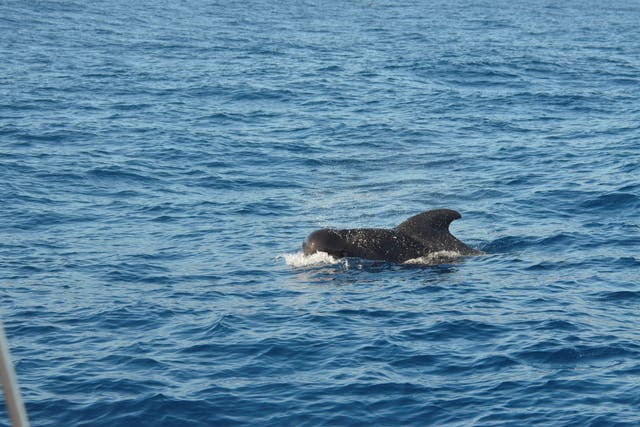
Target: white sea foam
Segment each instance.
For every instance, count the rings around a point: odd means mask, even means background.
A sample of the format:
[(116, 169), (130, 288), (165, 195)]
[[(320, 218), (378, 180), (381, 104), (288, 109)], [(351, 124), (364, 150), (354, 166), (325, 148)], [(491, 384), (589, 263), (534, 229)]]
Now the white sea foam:
[[(327, 253), (323, 252), (317, 252), (310, 255), (306, 255), (302, 252), (297, 252), (293, 253), (286, 253), (281, 256), (285, 261), (288, 266), (297, 268), (324, 264), (326, 265), (342, 263), (348, 268), (350, 263), (345, 259), (338, 259), (333, 257)], [(423, 256), (407, 260), (403, 264), (424, 265), (434, 265), (451, 263), (459, 260), (464, 255), (455, 251), (439, 251)]]
[(339, 260), (324, 252), (317, 252), (313, 254), (309, 255), (305, 255), (301, 252), (297, 252), (295, 253), (288, 253), (282, 255), (287, 265), (293, 267), (303, 267), (312, 265), (323, 264), (335, 264), (339, 262)]
[(425, 256), (420, 257), (408, 260), (403, 263), (408, 264), (418, 264), (429, 265), (444, 264), (454, 262), (459, 259), (463, 255), (458, 252), (454, 251), (439, 251), (437, 252), (431, 253)]

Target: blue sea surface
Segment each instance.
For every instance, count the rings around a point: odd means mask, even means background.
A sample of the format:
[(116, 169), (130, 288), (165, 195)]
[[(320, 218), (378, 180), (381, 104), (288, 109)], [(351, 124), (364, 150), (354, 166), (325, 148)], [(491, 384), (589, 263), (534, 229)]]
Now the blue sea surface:
[[(33, 426), (525, 426), (640, 426), (640, 2), (628, 0), (440, 1), (332, 0), (322, 1), (59, 1), (0, 1), (0, 309), (29, 417)], [(462, 241), (487, 253), (435, 265), (304, 258), (299, 245), (312, 230), (323, 227), (393, 227), (412, 215), (434, 208), (456, 209), (464, 216), (450, 227)], [(0, 409), (0, 425), (8, 425), (6, 409)]]

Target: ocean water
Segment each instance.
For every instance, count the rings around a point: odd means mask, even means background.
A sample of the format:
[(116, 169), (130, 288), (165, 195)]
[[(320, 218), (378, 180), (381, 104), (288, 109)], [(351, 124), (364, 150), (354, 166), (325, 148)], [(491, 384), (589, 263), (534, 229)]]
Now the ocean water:
[[(126, 2), (115, 1), (1, 1), (0, 17), (0, 308), (30, 420), (33, 426), (372, 426), (478, 425), (637, 426), (640, 422), (640, 3), (634, 1), (403, 1), (364, 0), (315, 2), (223, 1)], [(456, 237), (487, 254), (429, 266), (301, 256), (303, 237), (319, 227), (393, 227), (410, 216), (432, 208), (456, 208), (464, 217), (451, 225)], [(2, 407), (0, 425), (9, 423)]]

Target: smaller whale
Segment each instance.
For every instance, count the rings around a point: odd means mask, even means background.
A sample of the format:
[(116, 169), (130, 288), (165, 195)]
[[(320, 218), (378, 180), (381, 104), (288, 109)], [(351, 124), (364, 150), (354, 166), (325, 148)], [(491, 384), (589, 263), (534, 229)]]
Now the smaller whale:
[(411, 217), (392, 229), (376, 229), (372, 228), (354, 229), (322, 229), (312, 232), (304, 241), (302, 247), (305, 255), (310, 255), (317, 252), (324, 252), (336, 258), (353, 257), (371, 260), (381, 260), (389, 262), (400, 263), (438, 253), (444, 251), (453, 252), (460, 255), (478, 255), (483, 253), (471, 248), (449, 233), (449, 224), (462, 216), (456, 211), (448, 209), (439, 209), (424, 212)]

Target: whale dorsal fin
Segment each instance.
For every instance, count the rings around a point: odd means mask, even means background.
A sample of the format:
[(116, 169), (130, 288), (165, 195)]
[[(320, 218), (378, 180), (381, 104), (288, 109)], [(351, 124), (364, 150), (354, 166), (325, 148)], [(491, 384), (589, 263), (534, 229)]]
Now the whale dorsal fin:
[(448, 229), (451, 222), (462, 217), (457, 211), (446, 209), (439, 209), (424, 212), (411, 217), (397, 226), (396, 230), (420, 242), (425, 243), (431, 242), (436, 238), (450, 235)]

